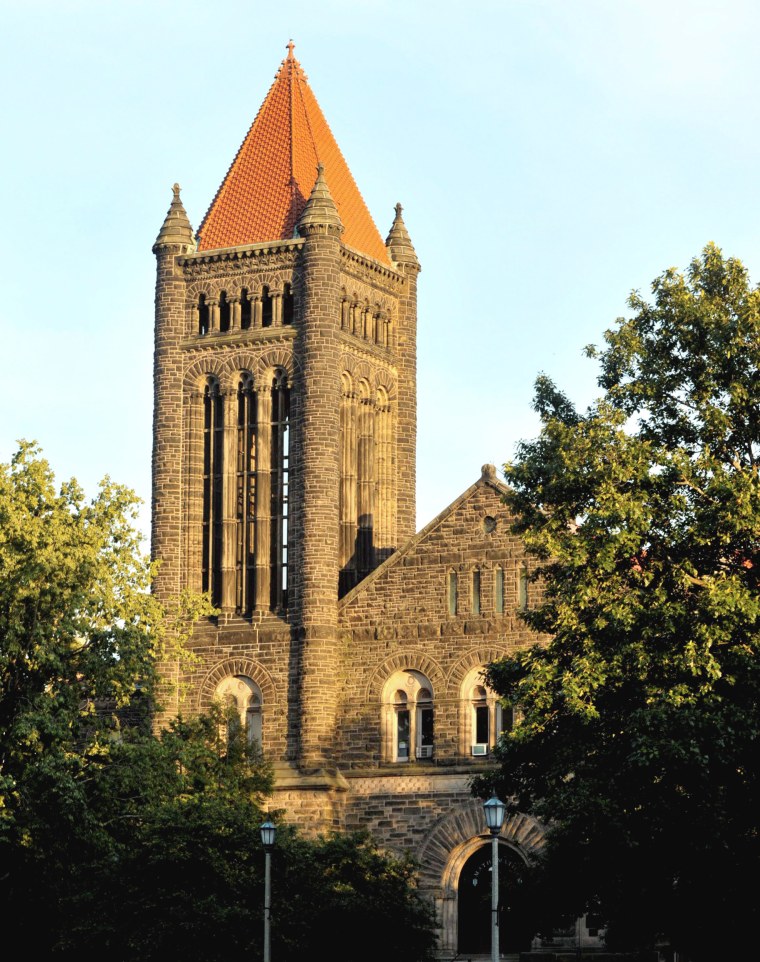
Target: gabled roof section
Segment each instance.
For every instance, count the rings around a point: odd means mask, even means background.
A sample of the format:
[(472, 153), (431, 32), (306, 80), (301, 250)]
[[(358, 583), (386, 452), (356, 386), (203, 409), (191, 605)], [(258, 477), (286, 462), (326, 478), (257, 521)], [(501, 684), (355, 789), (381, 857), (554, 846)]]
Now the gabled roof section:
[(288, 45), (288, 52), (262, 105), (198, 230), (198, 250), (204, 251), (293, 238), (297, 223), (317, 178), (317, 166), (321, 163), (344, 230), (342, 241), (348, 246), (385, 264), (390, 263), (386, 248), (298, 61), (294, 56), (292, 40)]
[(502, 499), (509, 490), (508, 486), (497, 478), (495, 465), (483, 464), (481, 471), (481, 476), (409, 540), (391, 555), (380, 565), (371, 572), (339, 600), (339, 608), (345, 607), (358, 595), (383, 575), (390, 568), (400, 563), (422, 542), (451, 515), (456, 511), (482, 487), (492, 488)]

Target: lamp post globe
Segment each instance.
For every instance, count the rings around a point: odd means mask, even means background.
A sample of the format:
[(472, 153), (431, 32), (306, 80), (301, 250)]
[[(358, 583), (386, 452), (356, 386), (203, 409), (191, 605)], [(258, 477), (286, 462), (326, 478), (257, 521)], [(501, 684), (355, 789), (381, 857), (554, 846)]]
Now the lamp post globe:
[(261, 840), (265, 849), (271, 849), (274, 844), (276, 835), (276, 826), (271, 821), (267, 820), (260, 827)]
[(502, 829), (507, 805), (494, 794), (484, 803), (483, 807), (487, 826), (492, 834), (498, 834)]

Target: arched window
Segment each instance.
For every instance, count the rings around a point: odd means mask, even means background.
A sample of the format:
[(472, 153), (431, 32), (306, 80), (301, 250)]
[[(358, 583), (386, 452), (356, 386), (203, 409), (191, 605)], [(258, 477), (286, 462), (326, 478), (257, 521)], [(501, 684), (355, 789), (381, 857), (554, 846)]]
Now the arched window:
[(250, 678), (240, 675), (226, 677), (217, 687), (215, 694), (215, 700), (221, 703), (225, 709), (225, 722), (228, 741), (232, 741), (241, 730), (245, 732), (247, 744), (260, 746), (262, 737), (262, 701), (261, 690)]
[(471, 670), (465, 679), (462, 690), (464, 729), (463, 755), (484, 756), (490, 753), (499, 736), (505, 729), (505, 721), (509, 720), (511, 729), (511, 711), (502, 707), (497, 695), (486, 686), (484, 678), (484, 667), (480, 666)]
[(209, 593), (213, 604), (218, 605), (221, 599), (223, 522), (222, 515), (223, 441), (223, 408), (217, 379), (209, 376), (204, 390), (203, 407), (203, 498), (202, 521), (202, 591)]
[(435, 742), (433, 689), (429, 681), (422, 673), (411, 669), (396, 672), (387, 682), (384, 690), (385, 720), (385, 758), (395, 762), (406, 762), (433, 758)]

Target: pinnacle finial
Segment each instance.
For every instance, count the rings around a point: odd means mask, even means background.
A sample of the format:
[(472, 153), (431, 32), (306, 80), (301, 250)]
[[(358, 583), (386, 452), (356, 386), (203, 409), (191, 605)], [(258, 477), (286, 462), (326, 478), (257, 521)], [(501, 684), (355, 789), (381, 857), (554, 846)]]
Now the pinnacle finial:
[(317, 226), (337, 231), (339, 233), (343, 231), (343, 226), (337, 208), (326, 181), (324, 174), (324, 166), (320, 160), (317, 165), (317, 177), (305, 207), (298, 222), (297, 228), (312, 228)]
[(402, 207), (401, 203), (396, 203), (394, 220), (386, 241), (386, 246), (392, 260), (398, 264), (408, 264), (415, 265), (419, 270), (419, 262), (408, 232), (402, 217)]
[(180, 197), (180, 185), (176, 182), (172, 188), (173, 196), (169, 209), (153, 248), (154, 252), (161, 247), (180, 245), (190, 248), (196, 247), (191, 226)]
[(286, 47), (288, 51), (288, 59), (293, 59), (293, 52), (295, 45), (291, 37)]

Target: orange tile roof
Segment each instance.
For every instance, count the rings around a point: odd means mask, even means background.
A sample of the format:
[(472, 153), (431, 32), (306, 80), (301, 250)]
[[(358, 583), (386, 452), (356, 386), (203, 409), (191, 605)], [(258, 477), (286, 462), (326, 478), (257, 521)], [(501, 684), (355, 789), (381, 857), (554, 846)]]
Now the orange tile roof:
[(318, 161), (324, 165), (324, 175), (344, 227), (342, 239), (345, 244), (384, 263), (390, 263), (386, 248), (310, 87), (302, 68), (294, 56), (292, 41), (288, 46), (288, 52), (263, 103), (198, 230), (198, 250), (209, 250), (290, 238), (316, 180)]

